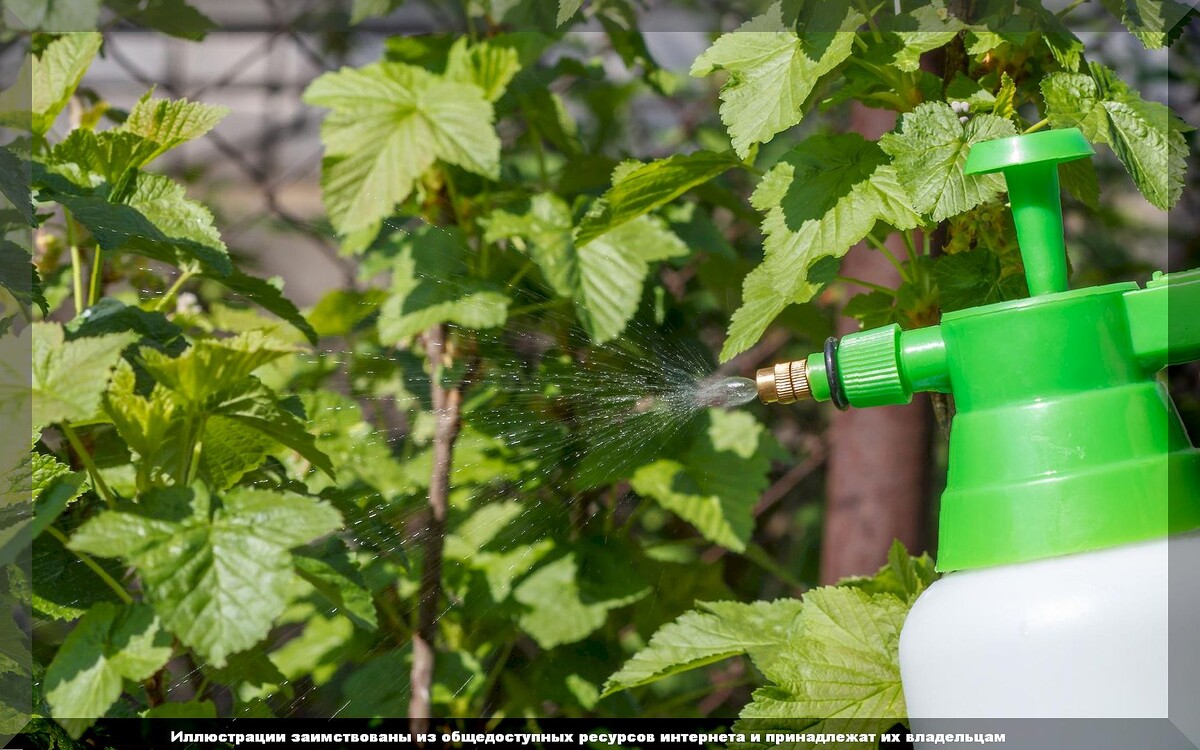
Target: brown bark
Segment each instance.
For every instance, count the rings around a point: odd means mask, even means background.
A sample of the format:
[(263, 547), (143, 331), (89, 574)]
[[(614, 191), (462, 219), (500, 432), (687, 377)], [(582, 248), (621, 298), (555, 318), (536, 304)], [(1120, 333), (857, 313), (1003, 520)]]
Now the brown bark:
[(423, 335), (427, 358), (431, 367), (431, 399), (436, 421), (433, 443), (433, 463), (429, 486), (427, 518), (419, 539), (423, 550), (417, 626), (412, 639), (411, 693), (408, 710), (411, 731), (415, 734), (427, 732), (431, 715), (431, 687), (435, 663), (435, 641), (441, 604), (441, 574), (450, 473), (453, 449), (460, 425), (461, 390), (457, 387), (445, 388), (441, 382), (441, 371), (448, 363), (444, 325), (431, 326)]
[[(822, 583), (833, 583), (844, 576), (872, 574), (885, 562), (890, 542), (897, 537), (912, 551), (921, 549), (924, 505), (927, 490), (930, 411), (927, 399), (919, 396), (910, 405), (848, 410), (834, 414), (828, 436), (829, 447), (821, 570)], [(895, 288), (898, 282), (898, 273), (882, 254), (862, 245), (854, 247), (842, 263), (842, 274)], [(851, 128), (869, 138), (875, 138), (893, 127), (895, 116), (890, 112), (855, 105), (851, 118)], [(859, 329), (856, 321), (840, 317), (837, 326), (839, 336)], [(888, 247), (901, 258), (905, 252), (897, 236)], [(852, 288), (850, 294), (866, 291)]]

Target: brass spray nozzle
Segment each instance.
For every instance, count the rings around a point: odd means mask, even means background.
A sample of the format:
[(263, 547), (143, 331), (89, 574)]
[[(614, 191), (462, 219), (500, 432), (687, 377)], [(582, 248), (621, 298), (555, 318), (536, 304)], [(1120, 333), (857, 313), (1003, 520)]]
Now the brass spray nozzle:
[(805, 359), (777, 364), (772, 367), (759, 369), (756, 374), (756, 383), (760, 400), (765, 403), (774, 403), (787, 404), (813, 398), (807, 374), (807, 364)]

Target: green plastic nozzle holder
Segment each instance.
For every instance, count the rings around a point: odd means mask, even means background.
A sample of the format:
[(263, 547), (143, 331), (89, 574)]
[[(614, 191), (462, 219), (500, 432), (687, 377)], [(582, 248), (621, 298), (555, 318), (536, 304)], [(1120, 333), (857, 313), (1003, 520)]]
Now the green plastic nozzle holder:
[[(893, 325), (843, 336), (836, 349), (837, 382), (851, 407), (907, 403), (918, 390), (953, 393), (956, 412), (951, 426), (947, 486), (941, 500), (937, 568), (943, 571), (979, 568), (1106, 548), (1200, 528), (1200, 452), (1193, 448), (1159, 373), (1166, 365), (1200, 359), (1200, 270), (1157, 276), (1144, 289), (1130, 282), (1069, 290), (1056, 165), (1093, 154), (1078, 129), (1046, 131), (976, 144), (967, 158), (965, 174), (1000, 172), (1005, 176), (1031, 297), (944, 314), (940, 325), (906, 332)], [(831, 389), (823, 353), (806, 361), (814, 398), (828, 400)]]

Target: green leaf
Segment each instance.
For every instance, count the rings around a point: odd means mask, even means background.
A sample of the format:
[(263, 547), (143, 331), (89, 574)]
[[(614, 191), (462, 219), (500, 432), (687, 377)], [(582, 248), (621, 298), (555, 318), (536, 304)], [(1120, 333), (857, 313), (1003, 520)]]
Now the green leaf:
[(5, 10), (17, 20), (16, 28), (25, 30), (51, 32), (79, 32), (83, 30), (96, 28), (99, 18), (100, 0), (6, 0)]
[(29, 538), (34, 540), (50, 526), (72, 501), (76, 499), (87, 487), (87, 475), (83, 472), (69, 472), (52, 478), (40, 492), (36, 492), (35, 511), (33, 520), (30, 525)]
[(999, 257), (987, 248), (978, 247), (967, 251), (938, 258), (932, 270), (932, 277), (938, 288), (942, 309), (947, 312), (1029, 296), (1024, 275), (1018, 273), (1004, 275)]
[(76, 738), (96, 719), (104, 715), (121, 694), (124, 680), (139, 682), (148, 678), (164, 665), (172, 654), (170, 638), (160, 627), (159, 620), (151, 608), (141, 605), (117, 606), (102, 602), (93, 606), (66, 638), (46, 671), (44, 690), (52, 715)]
[(473, 84), (482, 90), (487, 101), (495, 102), (503, 95), (508, 84), (520, 69), (519, 51), (513, 47), (482, 42), (472, 45), (466, 37), (461, 37), (451, 48), (448, 54), (444, 76), (446, 80)]
[(297, 573), (313, 587), (320, 595), (348, 617), (359, 627), (369, 630), (376, 630), (378, 625), (375, 607), (371, 594), (365, 589), (360, 577), (350, 566), (348, 562), (336, 567), (325, 560), (303, 555), (296, 555), (295, 562)]
[(706, 76), (717, 70), (728, 70), (729, 76), (721, 91), (720, 116), (728, 129), (734, 149), (741, 158), (747, 158), (753, 145), (767, 142), (775, 135), (800, 122), (803, 116), (805, 103), (822, 76), (830, 72), (850, 56), (856, 28), (864, 21), (860, 13), (838, 3), (821, 3), (817, 11), (822, 17), (813, 21), (814, 31), (800, 36), (784, 26), (780, 3), (775, 3), (766, 13), (747, 22), (735, 31), (722, 36), (693, 63), (692, 76)]
[[(238, 423), (241, 427), (250, 428), (274, 440), (295, 451), (314, 467), (332, 477), (333, 469), (329, 457), (316, 447), (314, 436), (305, 429), (305, 423), (283, 408), (272, 391), (254, 378), (249, 378), (214, 396), (206, 406), (210, 413), (210, 420), (220, 418)], [(224, 424), (218, 419), (217, 424)]]
[(404, 4), (404, 0), (354, 0), (351, 12), (351, 24), (356, 25), (372, 17), (386, 17)]
[(67, 333), (71, 339), (91, 337), (113, 333), (130, 332), (139, 334), (141, 344), (150, 344), (166, 352), (176, 354), (182, 351), (186, 345), (182, 330), (162, 314), (127, 305), (112, 297), (104, 297), (67, 325)]
[(36, 304), (44, 316), (49, 314), (48, 305), (43, 293), (41, 280), (29, 254), (20, 246), (6, 239), (0, 239), (0, 283), (25, 310)]
[(989, 199), (1005, 188), (1003, 178), (1000, 174), (964, 175), (962, 169), (971, 146), (978, 142), (1017, 134), (1011, 121), (987, 114), (976, 115), (963, 124), (950, 106), (942, 102), (928, 102), (903, 115), (897, 132), (885, 134), (880, 140), (879, 146), (892, 157), (897, 177), (910, 196), (912, 208), (935, 223), (965, 211)]
[(870, 291), (872, 292), (857, 295), (848, 300), (842, 310), (843, 315), (856, 319), (865, 330), (893, 323), (899, 323), (902, 313), (895, 305), (896, 296), (882, 291)]
[[(51, 171), (65, 176), (77, 185), (87, 188), (106, 182), (111, 186), (124, 186), (131, 172), (151, 160), (157, 151), (157, 145), (137, 134), (112, 130), (98, 133), (89, 129), (77, 128), (52, 148), (47, 168)], [(120, 202), (119, 198), (114, 197), (114, 202)]]
[(386, 291), (379, 289), (369, 289), (361, 292), (347, 289), (333, 289), (324, 295), (306, 316), (318, 336), (345, 336), (362, 322), (375, 313), (388, 296)]
[(789, 304), (807, 302), (821, 287), (809, 278), (809, 267), (824, 257), (840, 258), (881, 221), (901, 230), (915, 227), (920, 220), (909, 205), (909, 197), (879, 147), (856, 134), (811, 137), (789, 151), (762, 180), (751, 198), (756, 207), (767, 212), (762, 227), (766, 235), (764, 262), (745, 278), (742, 305), (734, 314), (721, 357), (723, 362), (754, 345), (768, 326)]
[(112, 334), (64, 342), (64, 332), (61, 324), (33, 323), (32, 373), (33, 423), (36, 428), (52, 423), (87, 420), (96, 416), (112, 369), (119, 359), (123, 349), (138, 338), (134, 333)]
[(837, 585), (858, 588), (869, 594), (890, 594), (911, 603), (938, 578), (933, 561), (928, 554), (923, 554), (919, 557), (912, 557), (902, 543), (898, 540), (894, 540), (889, 550), (887, 563), (873, 577), (853, 577), (840, 580)]
[(686, 613), (657, 631), (646, 646), (632, 657), (605, 683), (602, 696), (654, 682), (668, 676), (708, 665), (740, 654), (750, 654), (756, 663), (768, 663), (778, 651), (789, 646), (802, 604), (797, 599), (780, 599), (772, 602), (760, 601), (746, 604), (733, 602), (699, 602), (698, 609)]
[(75, 90), (102, 43), (102, 35), (97, 32), (77, 32), (64, 34), (48, 44), (39, 56), (33, 58), (32, 69), (31, 128), (36, 135), (43, 136), (48, 132)]
[(201, 276), (215, 280), (236, 294), (272, 313), (288, 323), (303, 334), (310, 343), (316, 345), (318, 338), (317, 333), (291, 300), (285, 297), (282, 292), (282, 281), (274, 280), (268, 281), (245, 273), (235, 268), (229, 274), (222, 274), (214, 270), (202, 270)]
[(395, 206), (405, 200), (422, 174), (438, 160), (490, 178), (498, 177), (500, 143), (492, 127), (494, 112), (482, 89), (475, 85), (447, 80), (422, 69), (399, 63), (380, 62), (357, 69), (347, 68), (320, 76), (304, 93), (305, 103), (331, 109), (321, 128), (325, 151), (322, 170), (322, 187), (327, 210), (338, 233), (349, 234), (391, 215)]
[(267, 634), (274, 620), (283, 612), (293, 573), (292, 548), (334, 531), (341, 526), (341, 516), (326, 504), (309, 498), (241, 488), (224, 495), (219, 506), (210, 515), (207, 498), (191, 490), (178, 487), (144, 494), (137, 505), (123, 510), (103, 512), (84, 523), (71, 538), (70, 548), (99, 556), (121, 558), (137, 568), (147, 596), (166, 625), (183, 642), (217, 667), (223, 666), (229, 655), (252, 647)]
[(204, 104), (183, 99), (174, 100), (164, 99), (153, 99), (148, 91), (134, 106), (119, 130), (137, 135), (158, 145), (152, 158), (185, 142), (202, 136), (211, 130), (229, 111), (227, 107)]
[(797, 626), (799, 634), (789, 649), (779, 652), (774, 659), (760, 666), (774, 685), (755, 690), (753, 702), (744, 708), (735, 729), (754, 732), (778, 727), (815, 732), (844, 729), (846, 720), (854, 720), (855, 731), (879, 733), (906, 719), (906, 708), (901, 687), (898, 654), (899, 634), (909, 606), (892, 595), (874, 595), (849, 587), (824, 587), (807, 592)]
[(708, 151), (697, 151), (687, 155), (680, 154), (638, 166), (614, 179), (613, 187), (597, 200), (580, 223), (575, 239), (579, 245), (583, 245), (626, 222), (667, 204), (691, 189), (716, 177), (741, 163), (732, 152), (715, 153)]
[(581, 8), (584, 0), (558, 0), (558, 9), (556, 19), (556, 26), (560, 27), (570, 20)]
[(1168, 211), (1181, 195), (1188, 151), (1183, 133), (1193, 129), (1164, 105), (1147, 101), (1121, 81), (1111, 69), (1092, 62), (1088, 73), (1055, 73), (1043, 79), (1041, 86), (1046, 106), (1046, 114), (1054, 128), (1078, 127), (1089, 141), (1108, 144), (1128, 171), (1137, 187), (1152, 205)]
[(1094, 162), (1092, 158), (1082, 158), (1059, 164), (1058, 168), (1060, 183), (1064, 189), (1087, 207), (1097, 211), (1099, 207), (1099, 184)]
[(214, 395), (241, 384), (259, 367), (300, 351), (271, 337), (268, 332), (252, 330), (227, 339), (204, 339), (196, 342), (182, 354), (176, 357), (148, 348), (141, 349), (142, 364), (157, 381), (184, 398), (194, 403), (202, 403)]
[(993, 115), (1010, 120), (1015, 116), (1016, 84), (1006, 71), (1001, 73), (1001, 85), (996, 95), (992, 110)]
[(1131, 33), (1138, 38), (1147, 49), (1160, 49), (1170, 44), (1181, 32), (1184, 20), (1193, 9), (1193, 6), (1173, 0), (1102, 0), (1102, 5), (1122, 22)]
[[(513, 597), (528, 608), (519, 618), (520, 626), (542, 647), (547, 649), (581, 640), (603, 626), (609, 611), (627, 605), (647, 595), (651, 589), (628, 568), (628, 554), (615, 545), (608, 549), (595, 545), (591, 548), (584, 546), (542, 565), (520, 582), (513, 591)], [(601, 572), (593, 571), (598, 562)]]
[[(33, 540), (31, 559), (32, 603), (34, 609), (40, 616), (54, 620), (73, 621), (83, 616), (98, 602), (120, 603), (112, 589), (89, 568), (81, 563), (76, 554), (68, 550), (56, 539), (49, 535), (44, 534)], [(125, 572), (119, 562), (97, 559), (97, 563), (113, 580), (119, 580)]]
[(737, 552), (745, 551), (754, 526), (753, 509), (768, 484), (766, 476), (771, 464), (761, 448), (763, 425), (747, 413), (712, 409), (706, 415), (707, 425), (688, 449), (681, 460), (661, 459), (639, 469), (631, 478), (631, 486), (639, 494), (650, 497), (694, 526), (708, 540)]
[(34, 212), (31, 196), (30, 167), (28, 162), (8, 148), (0, 148), (0, 192), (20, 215), (21, 219), (31, 226), (35, 225)]
[(494, 241), (507, 237), (518, 237), (540, 269), (552, 290), (561, 297), (574, 300), (578, 316), (594, 342), (600, 345), (619, 336), (636, 311), (641, 300), (643, 285), (651, 263), (688, 254), (688, 247), (657, 217), (643, 216), (627, 221), (586, 244), (578, 245), (571, 238), (572, 225), (570, 209), (563, 200), (551, 193), (534, 196), (523, 213), (493, 212), (485, 223), (485, 241)]
[(35, 173), (34, 180), (46, 184), (43, 195), (62, 204), (71, 210), (77, 220), (92, 233), (100, 247), (107, 252), (128, 251), (182, 268), (195, 266), (198, 261), (219, 278), (230, 274), (233, 269), (227, 249), (214, 226), (212, 214), (200, 203), (187, 199), (184, 187), (164, 175), (137, 173), (131, 180), (131, 192), (119, 203), (111, 202), (101, 195), (55, 176)]
[(413, 337), (435, 324), (448, 322), (474, 329), (487, 329), (503, 325), (507, 317), (509, 298), (495, 285), (467, 276), (465, 272), (467, 248), (465, 239), (456, 229), (444, 230), (436, 227), (424, 226), (410, 235), (401, 235), (398, 240), (400, 248), (393, 265), (391, 294), (381, 307), (378, 324), (381, 342), (390, 345)]
[(902, 14), (883, 14), (877, 26), (886, 37), (893, 36), (896, 42), (886, 45), (891, 52), (887, 59), (882, 61), (902, 71), (911, 73), (919, 70), (921, 54), (946, 46), (963, 28), (961, 21), (949, 14), (941, 2), (929, 2)]
[(182, 0), (104, 0), (105, 4), (117, 14), (126, 20), (136, 25), (160, 31), (173, 36), (194, 40), (203, 39), (207, 32), (217, 28), (217, 24), (195, 8)]

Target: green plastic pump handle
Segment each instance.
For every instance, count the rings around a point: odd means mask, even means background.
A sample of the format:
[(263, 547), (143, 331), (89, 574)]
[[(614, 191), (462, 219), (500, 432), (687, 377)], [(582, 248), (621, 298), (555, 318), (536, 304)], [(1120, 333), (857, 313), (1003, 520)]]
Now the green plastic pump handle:
[(1077, 128), (1049, 131), (982, 142), (971, 149), (963, 171), (966, 175), (1002, 172), (1005, 177), (1030, 294), (1034, 296), (1066, 291), (1068, 286), (1064, 237), (1057, 164), (1093, 155), (1094, 151)]
[(1167, 365), (1200, 359), (1200, 269), (1155, 277), (1142, 289), (1132, 282), (1069, 290), (1056, 164), (1090, 155), (1093, 151), (1077, 129), (1046, 131), (976, 144), (968, 156), (965, 173), (1004, 173), (1031, 297), (946, 313), (938, 326), (906, 331), (893, 324), (844, 336), (829, 353), (812, 354), (805, 363), (813, 398), (831, 401), (831, 388), (840, 389), (838, 401), (857, 407), (907, 403), (917, 391), (953, 393), (956, 410), (951, 430), (947, 486), (940, 505), (938, 568), (945, 571), (1005, 564), (1109, 547), (1200, 528), (1200, 452), (1192, 446), (1158, 372)]

